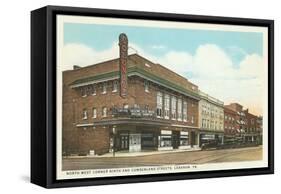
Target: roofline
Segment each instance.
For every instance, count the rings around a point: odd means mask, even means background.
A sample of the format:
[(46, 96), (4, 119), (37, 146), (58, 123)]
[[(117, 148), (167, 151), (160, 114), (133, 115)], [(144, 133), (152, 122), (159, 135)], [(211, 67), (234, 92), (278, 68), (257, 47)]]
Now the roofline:
[(136, 53), (133, 54), (129, 56), (135, 55), (138, 56), (143, 59), (153, 64), (158, 65), (159, 65), (168, 71), (170, 71), (176, 74), (190, 83), (194, 85), (196, 84), (191, 83), (188, 79), (179, 74), (178, 74), (170, 69), (169, 69), (163, 65), (162, 65), (159, 63), (155, 63), (148, 59)]
[[(136, 75), (151, 81), (157, 84), (161, 85), (165, 87), (173, 90), (186, 96), (193, 98), (197, 100), (200, 100), (200, 96), (196, 93), (186, 89), (182, 87), (167, 80), (163, 80), (163, 79), (155, 75), (152, 75), (148, 72), (144, 70), (137, 67), (131, 67), (129, 68), (128, 69), (128, 76)], [(75, 88), (101, 82), (103, 81), (116, 79), (120, 78), (119, 71), (113, 71), (115, 72), (110, 72), (103, 74), (98, 75), (88, 78), (80, 79), (80, 82), (83, 82), (81, 83), (76, 83), (79, 79), (73, 82), (70, 85), (71, 88)], [(89, 81), (86, 80), (88, 79)], [(167, 82), (165, 83), (162, 82)]]
[[(128, 59), (132, 56), (137, 56), (151, 63), (156, 65), (160, 65), (160, 66), (168, 71), (170, 71), (176, 74), (180, 77), (184, 79), (189, 83), (198, 87), (197, 85), (191, 82), (186, 78), (179, 74), (178, 74), (175, 72), (162, 65), (158, 63), (155, 63), (148, 59), (136, 53), (134, 53), (129, 55), (128, 54)], [(82, 69), (90, 68), (96, 65), (101, 65), (105, 63), (112, 62), (119, 59), (120, 58), (113, 58), (115, 59), (111, 59), (104, 61), (94, 64), (78, 68), (79, 69), (76, 69), (66, 70), (62, 72), (67, 72), (78, 71)]]

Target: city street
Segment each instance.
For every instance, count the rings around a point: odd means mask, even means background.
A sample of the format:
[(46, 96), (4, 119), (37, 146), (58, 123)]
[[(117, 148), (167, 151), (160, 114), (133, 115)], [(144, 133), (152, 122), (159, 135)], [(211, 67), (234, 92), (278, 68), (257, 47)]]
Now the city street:
[(165, 165), (174, 164), (202, 164), (207, 163), (228, 162), (247, 161), (262, 160), (262, 147), (248, 147), (250, 148), (228, 149), (218, 150), (196, 151), (191, 151), (171, 153), (157, 154), (141, 156), (127, 157), (102, 157), (80, 158), (63, 158), (63, 170), (74, 170), (93, 169), (116, 168), (126, 167), (149, 166)]

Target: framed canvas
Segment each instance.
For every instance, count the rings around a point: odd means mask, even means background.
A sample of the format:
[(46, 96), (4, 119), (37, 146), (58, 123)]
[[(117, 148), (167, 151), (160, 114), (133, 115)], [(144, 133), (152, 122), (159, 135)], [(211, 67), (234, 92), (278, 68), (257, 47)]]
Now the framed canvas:
[(51, 6), (47, 6), (31, 12), (31, 182), (48, 188), (155, 181), (265, 174), (272, 174), (274, 170), (274, 130), (273, 60), (274, 40), (273, 32), (274, 24), (273, 20), (252, 19), (160, 13)]

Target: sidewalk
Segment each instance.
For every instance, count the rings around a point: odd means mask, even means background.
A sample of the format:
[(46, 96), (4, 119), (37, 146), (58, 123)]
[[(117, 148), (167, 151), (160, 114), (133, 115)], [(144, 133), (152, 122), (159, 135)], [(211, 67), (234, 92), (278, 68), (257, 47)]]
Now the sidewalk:
[[(158, 151), (149, 151), (131, 152), (127, 152), (129, 151), (123, 152), (119, 152), (121, 151), (115, 152), (115, 157), (132, 157), (141, 156), (154, 155), (161, 154), (172, 153), (185, 152), (198, 151), (202, 149), (200, 148), (192, 148), (188, 149), (178, 149), (174, 150)], [(64, 158), (68, 158), (66, 159), (73, 158), (106, 158), (113, 157), (113, 153), (111, 152), (112, 153), (108, 153), (101, 155), (96, 155), (78, 156), (72, 156), (62, 157)]]

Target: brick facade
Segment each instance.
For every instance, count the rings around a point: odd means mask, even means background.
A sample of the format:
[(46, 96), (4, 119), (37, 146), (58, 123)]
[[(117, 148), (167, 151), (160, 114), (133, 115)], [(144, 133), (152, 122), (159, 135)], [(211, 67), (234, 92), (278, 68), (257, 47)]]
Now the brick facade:
[[(118, 74), (118, 59), (112, 60), (94, 65), (81, 68), (77, 67), (74, 69), (63, 72), (63, 153), (67, 154), (76, 153), (88, 154), (92, 149), (97, 154), (102, 154), (110, 151), (110, 143), (112, 140), (113, 127), (117, 128), (120, 134), (127, 124), (121, 123), (125, 118), (116, 118), (113, 113), (116, 108), (132, 107), (136, 106), (143, 110), (155, 111), (157, 107), (157, 93), (163, 93), (163, 103), (165, 94), (172, 98), (181, 99), (182, 103), (186, 101), (187, 107), (187, 117), (186, 121), (172, 120), (171, 116), (167, 119), (163, 118), (151, 119), (158, 125), (154, 127), (143, 127), (135, 125), (129, 129), (135, 131), (139, 129), (150, 131), (154, 130), (155, 134), (159, 134), (161, 130), (188, 131), (198, 131), (198, 103), (199, 99), (197, 94), (198, 90), (197, 86), (191, 83), (186, 79), (158, 64), (155, 64), (144, 58), (136, 54), (128, 56), (128, 71), (135, 67), (127, 77), (128, 85), (127, 91), (128, 95), (124, 98), (119, 95), (120, 86)], [(117, 91), (114, 91), (114, 86), (117, 82)], [(164, 122), (167, 123), (166, 127), (159, 124)], [(106, 116), (102, 114), (105, 107), (106, 109)], [(106, 93), (102, 92), (106, 84)], [(148, 85), (148, 92), (145, 88), (145, 84)], [(171, 111), (171, 99), (170, 101), (170, 113)], [(165, 77), (164, 81), (160, 77)], [(164, 111), (164, 102), (162, 109)], [(193, 143), (197, 143), (195, 139)], [(178, 112), (178, 105), (176, 110)]]

